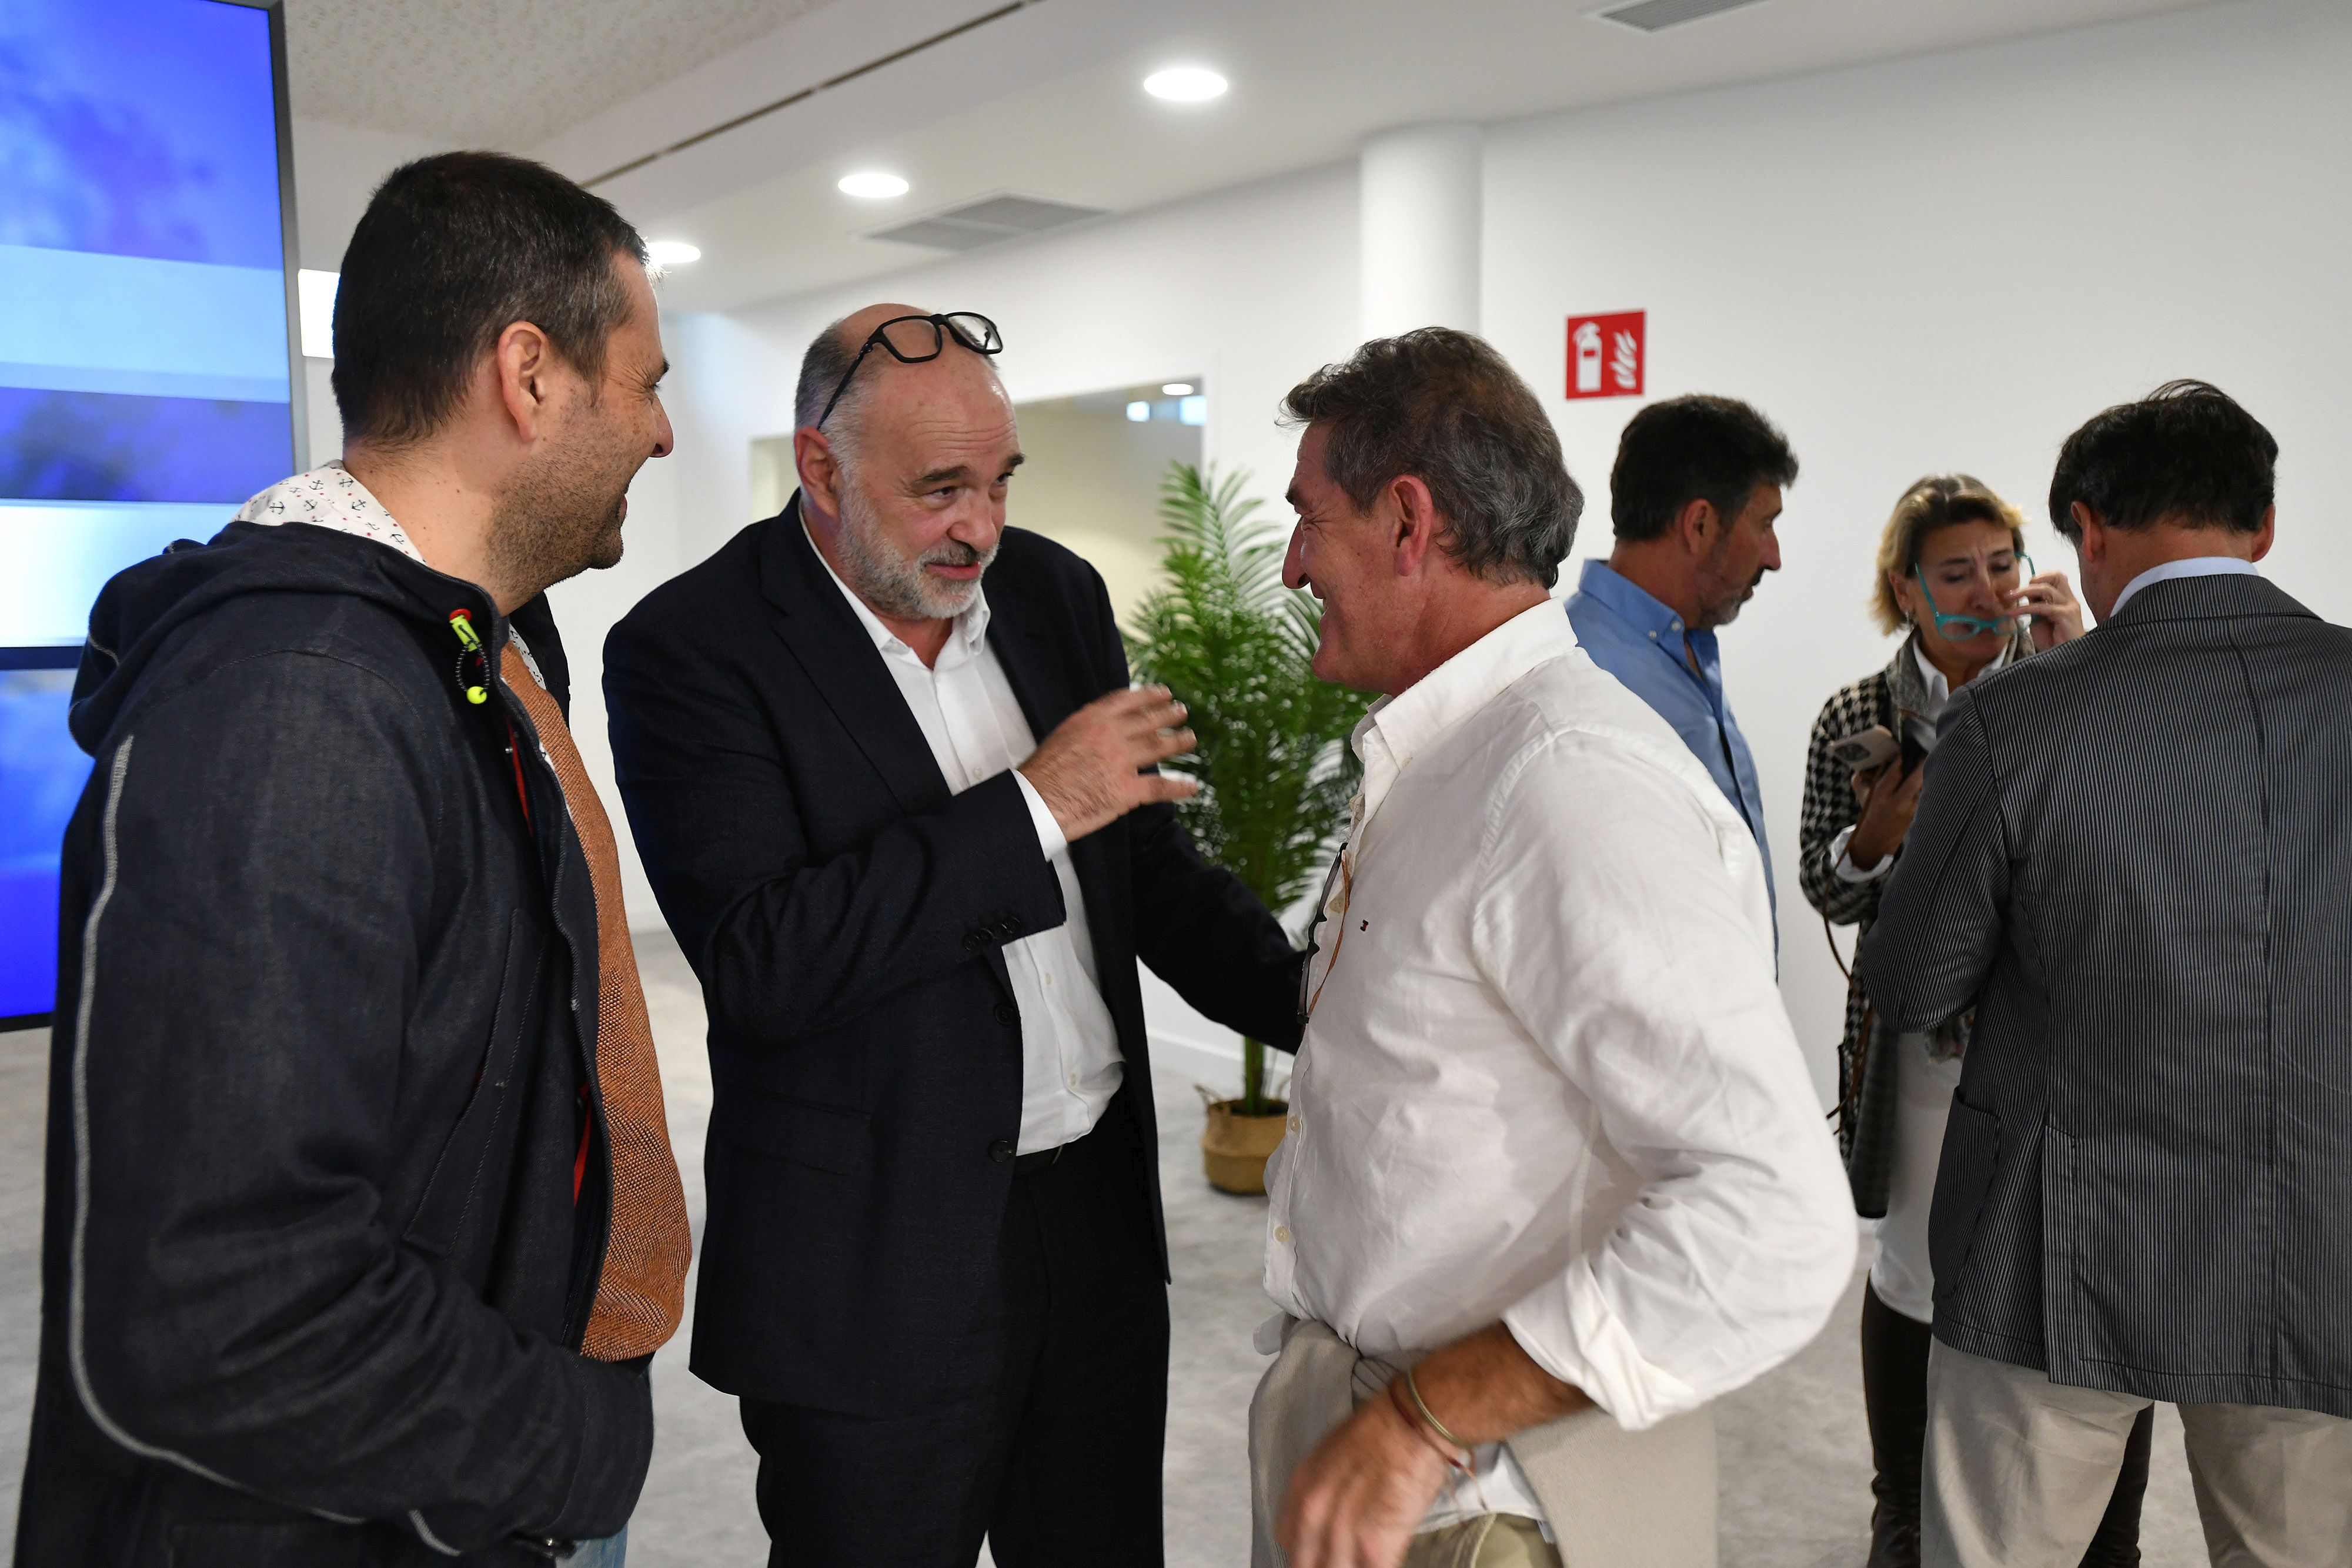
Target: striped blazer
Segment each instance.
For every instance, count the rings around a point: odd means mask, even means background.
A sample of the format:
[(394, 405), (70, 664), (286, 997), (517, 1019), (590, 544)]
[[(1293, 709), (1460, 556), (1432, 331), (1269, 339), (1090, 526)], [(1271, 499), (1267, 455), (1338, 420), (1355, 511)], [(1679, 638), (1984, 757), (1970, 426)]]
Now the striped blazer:
[(2260, 577), (2219, 575), (2152, 583), (2096, 632), (1964, 687), (1946, 716), (1918, 813), (1858, 961), (1875, 1007), (1895, 1028), (1924, 1029), (1975, 999), (1979, 1011), (1942, 1152), (1930, 1222), (1938, 1339), (1960, 1351), (2046, 1371), (2054, 1381), (2167, 1400), (2284, 1406), (2352, 1417), (2352, 632), (2325, 623)]

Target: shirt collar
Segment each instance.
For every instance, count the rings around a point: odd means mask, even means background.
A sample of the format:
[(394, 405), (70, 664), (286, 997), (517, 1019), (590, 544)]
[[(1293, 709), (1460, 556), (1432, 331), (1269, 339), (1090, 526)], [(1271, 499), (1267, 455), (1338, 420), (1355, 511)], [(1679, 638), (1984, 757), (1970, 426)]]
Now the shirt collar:
[[(1925, 654), (1916, 636), (1910, 643), (1911, 653), (1924, 684), (1932, 717), (1948, 702), (1951, 694), (1948, 678)], [(2014, 644), (2005, 641), (2000, 652), (1979, 675), (2002, 668), (2010, 660)]]
[(266, 526), (303, 523), (371, 538), (392, 548), (421, 564), (430, 565), (389, 512), (339, 459), (279, 481), (249, 499), (232, 520)]
[(2182, 578), (2215, 575), (2260, 575), (2254, 562), (2232, 556), (2207, 556), (2176, 559), (2160, 563), (2136, 576), (2118, 595), (2107, 617), (2111, 621), (2122, 612), (2127, 602), (2144, 588), (2157, 582)]
[(1365, 768), (1362, 817), (1369, 818), (1395, 779), (1416, 757), (1537, 666), (1576, 650), (1575, 637), (1558, 604), (1549, 599), (1516, 615), (1451, 657), (1404, 692), (1379, 699), (1355, 728), (1350, 743)]
[(1601, 559), (1587, 559), (1580, 570), (1579, 590), (1612, 610), (1638, 631), (1654, 640), (1683, 636), (1687, 629), (1678, 612), (1621, 574)]
[[(250, 498), (231, 520), (263, 526), (301, 523), (369, 538), (393, 549), (429, 570), (435, 570), (385, 507), (338, 459), (283, 480)], [(526, 641), (509, 622), (507, 637), (521, 656), (533, 681), (545, 689), (547, 681)]]
[[(919, 660), (919, 656), (889, 629), (836, 572), (814, 539), (803, 516), (801, 520), (812, 551), (849, 605), (878, 652), (887, 658), (900, 657)], [(954, 620), (950, 634), (933, 668), (953, 668), (978, 655), (983, 646), (991, 614), (983, 590), (976, 595), (972, 605)]]

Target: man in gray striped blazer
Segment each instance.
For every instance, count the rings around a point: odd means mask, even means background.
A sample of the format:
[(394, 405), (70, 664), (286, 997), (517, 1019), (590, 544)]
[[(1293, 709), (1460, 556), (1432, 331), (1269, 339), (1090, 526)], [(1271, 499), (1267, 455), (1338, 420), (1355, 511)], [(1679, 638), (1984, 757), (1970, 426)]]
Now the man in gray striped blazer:
[(2254, 571), (2273, 539), (2273, 439), (2214, 387), (2178, 382), (2092, 420), (2065, 443), (2050, 492), (2053, 521), (2075, 545), (2097, 632), (1956, 693), (1944, 717), (1911, 837), (1858, 961), (1874, 1004), (1894, 1029), (1923, 1031), (1972, 1005), (1978, 1009), (1934, 1190), (1930, 1246), (1936, 1282), (1922, 1554), (1931, 1568), (2072, 1568), (2097, 1528), (2135, 1416), (2153, 1400), (2178, 1403), (2212, 1560), (2284, 1568), (2352, 1561), (2352, 632), (2324, 622)]

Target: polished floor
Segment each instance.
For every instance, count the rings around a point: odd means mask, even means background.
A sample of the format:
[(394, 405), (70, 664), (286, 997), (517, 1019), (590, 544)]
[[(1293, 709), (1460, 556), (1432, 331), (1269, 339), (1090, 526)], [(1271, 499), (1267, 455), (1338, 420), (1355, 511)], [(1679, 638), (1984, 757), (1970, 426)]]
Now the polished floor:
[[(1268, 1311), (1258, 1286), (1263, 1201), (1218, 1195), (1199, 1177), (1199, 1103), (1183, 1078), (1165, 1073), (1157, 1084), (1175, 1277), (1167, 1468), (1167, 1534), (1171, 1568), (1242, 1568), (1249, 1555), (1243, 1411), (1264, 1363), (1251, 1349), (1251, 1331)], [(1859, 1278), (1828, 1331), (1796, 1360), (1717, 1406), (1724, 1492), (1720, 1512), (1723, 1568), (1860, 1568), (1865, 1552), (1867, 1461), (1854, 1345)], [(652, 1473), (631, 1532), (630, 1568), (698, 1568), (762, 1562), (766, 1544), (751, 1503), (752, 1460), (730, 1399), (701, 1384), (687, 1370), (683, 1335), (656, 1359), (654, 1376), (659, 1433)], [(0, 1541), (10, 1540), (30, 1401), (38, 1312), (37, 1257), (47, 1036), (0, 1034)], [(701, 1220), (700, 1157), (709, 1092), (699, 997), (680, 955), (665, 938), (640, 936), (641, 960), (663, 1066), (673, 1136), (698, 1228)], [(2184, 1568), (2205, 1561), (2174, 1416), (2160, 1406), (2156, 1458), (2142, 1533), (2147, 1568)]]

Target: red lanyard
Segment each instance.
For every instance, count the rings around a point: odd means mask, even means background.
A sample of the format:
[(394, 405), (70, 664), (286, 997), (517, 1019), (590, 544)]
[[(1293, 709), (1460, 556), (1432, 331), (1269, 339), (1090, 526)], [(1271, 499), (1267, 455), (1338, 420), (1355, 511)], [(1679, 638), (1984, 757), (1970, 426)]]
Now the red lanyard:
[(509, 716), (505, 722), (509, 741), (509, 753), (512, 766), (515, 785), (527, 829), (530, 828), (530, 811), (526, 784), (520, 756), (519, 740)]

